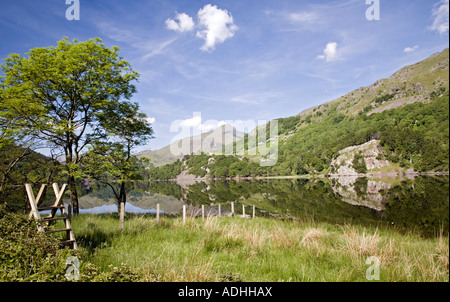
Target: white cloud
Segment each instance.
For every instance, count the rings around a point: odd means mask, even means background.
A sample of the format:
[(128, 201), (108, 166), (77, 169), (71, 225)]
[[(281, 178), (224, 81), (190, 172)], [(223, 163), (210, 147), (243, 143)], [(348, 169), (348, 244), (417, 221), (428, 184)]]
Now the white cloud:
[(190, 16), (185, 13), (180, 13), (176, 15), (174, 19), (167, 19), (165, 22), (167, 29), (172, 30), (179, 32), (183, 32), (192, 31), (194, 28), (195, 24), (193, 20)]
[(201, 120), (202, 122), (201, 115), (194, 115), (194, 117), (192, 118), (186, 119), (179, 122), (179, 124), (181, 127), (192, 128), (196, 128), (201, 126)]
[(318, 20), (318, 14), (313, 12), (301, 11), (303, 12), (297, 12), (289, 13), (287, 16), (289, 21), (296, 23), (313, 23)]
[(248, 93), (230, 98), (230, 101), (236, 103), (240, 103), (250, 105), (257, 105), (265, 103), (266, 101), (275, 99), (278, 95), (277, 93), (273, 92), (263, 92), (259, 93)]
[(219, 127), (226, 124), (226, 121), (208, 120), (203, 122), (200, 112), (195, 112), (192, 118), (190, 118), (182, 120), (178, 120), (173, 123), (174, 126), (183, 128), (184, 130), (189, 129), (193, 129), (195, 133), (206, 132), (217, 129)]
[(338, 44), (335, 42), (329, 42), (326, 46), (323, 52), (323, 54), (318, 56), (317, 58), (324, 60), (327, 62), (330, 62), (335, 61), (339, 59), (337, 48)]
[(151, 124), (155, 123), (156, 119), (153, 117), (148, 118), (146, 119), (149, 124)]
[(226, 40), (234, 36), (235, 32), (239, 28), (234, 23), (233, 17), (232, 17), (227, 10), (223, 10), (214, 5), (208, 4), (198, 11), (198, 18), (199, 26), (203, 28), (203, 30), (197, 32), (197, 36), (205, 41), (204, 45), (200, 49), (204, 51), (209, 51), (214, 50), (216, 45), (222, 43)]
[(406, 47), (404, 50), (405, 53), (408, 53), (413, 52), (419, 48), (419, 47), (420, 46), (416, 45), (412, 47)]
[(439, 32), (439, 34), (443, 34), (449, 31), (449, 0), (441, 0), (433, 6), (432, 13), (433, 19), (434, 17), (433, 24), (428, 28), (431, 30)]

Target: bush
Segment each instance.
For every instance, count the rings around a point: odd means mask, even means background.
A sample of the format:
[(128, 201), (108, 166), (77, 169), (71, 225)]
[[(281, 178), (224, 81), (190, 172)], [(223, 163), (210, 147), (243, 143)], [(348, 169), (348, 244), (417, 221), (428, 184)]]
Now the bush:
[(35, 223), (27, 219), (25, 215), (11, 213), (7, 212), (4, 205), (0, 205), (0, 281), (14, 282), (19, 281), (65, 281), (65, 261), (72, 251), (68, 249), (59, 249), (59, 239), (42, 233), (38, 232)]

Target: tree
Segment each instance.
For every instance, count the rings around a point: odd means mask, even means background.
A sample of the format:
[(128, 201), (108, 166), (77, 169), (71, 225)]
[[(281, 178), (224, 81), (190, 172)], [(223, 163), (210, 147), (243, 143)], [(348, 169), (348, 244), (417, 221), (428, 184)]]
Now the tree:
[(0, 152), (1, 156), (0, 161), (0, 196), (4, 194), (8, 178), (10, 174), (20, 161), (22, 161), (27, 156), (31, 154), (32, 141), (25, 131), (24, 133), (18, 123), (18, 119), (11, 116), (7, 106), (3, 89), (0, 89)]
[(122, 102), (117, 104), (112, 104), (113, 107), (99, 115), (99, 119), (104, 127), (103, 137), (108, 138), (105, 140), (98, 140), (90, 146), (90, 150), (86, 155), (86, 159), (84, 165), (84, 170), (87, 176), (95, 179), (109, 186), (112, 190), (117, 201), (120, 218), (119, 225), (121, 230), (123, 230), (124, 213), (126, 201), (126, 185), (129, 180), (141, 179), (141, 172), (148, 160), (144, 158), (139, 159), (130, 153), (137, 146), (144, 144), (152, 137), (153, 131), (147, 120), (147, 116), (143, 113), (138, 112), (139, 108), (137, 103)]
[(99, 117), (116, 107), (122, 98), (129, 99), (136, 90), (132, 82), (138, 79), (138, 73), (132, 70), (129, 63), (122, 59), (118, 53), (118, 47), (108, 48), (103, 44), (101, 39), (97, 38), (84, 42), (73, 40), (73, 44), (66, 37), (55, 46), (36, 48), (30, 50), (26, 57), (16, 54), (11, 54), (0, 67), (3, 73), (0, 82), (8, 113), (19, 121), (21, 128), (30, 130), (37, 138), (46, 142), (49, 147), (58, 149), (64, 157), (73, 207), (75, 214), (79, 213), (76, 179), (79, 165), (83, 158), (83, 154), (87, 147), (104, 135), (104, 120)]

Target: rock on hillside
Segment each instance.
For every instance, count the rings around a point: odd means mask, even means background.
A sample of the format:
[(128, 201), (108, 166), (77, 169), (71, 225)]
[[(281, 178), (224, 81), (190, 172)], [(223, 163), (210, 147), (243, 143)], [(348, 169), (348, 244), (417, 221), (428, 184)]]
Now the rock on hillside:
[(355, 162), (355, 157), (358, 156), (365, 162), (362, 163), (365, 167), (365, 169), (368, 172), (375, 169), (379, 169), (391, 165), (389, 161), (382, 159), (382, 148), (381, 144), (379, 140), (372, 140), (364, 144), (356, 146), (352, 146), (339, 151), (337, 158), (333, 159), (331, 165), (331, 171), (330, 169), (332, 175), (347, 176), (352, 176), (354, 175), (365, 174), (357, 171), (354, 166)]

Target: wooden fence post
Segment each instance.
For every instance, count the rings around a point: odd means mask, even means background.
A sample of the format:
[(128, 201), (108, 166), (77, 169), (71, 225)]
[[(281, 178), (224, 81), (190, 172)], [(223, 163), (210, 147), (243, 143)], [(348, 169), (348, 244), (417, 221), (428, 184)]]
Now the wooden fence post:
[(156, 204), (156, 220), (157, 224), (159, 224), (160, 218), (160, 204)]
[(205, 210), (204, 205), (201, 206), (202, 216), (202, 220), (204, 220), (205, 216)]
[(255, 213), (256, 215), (255, 210), (255, 205), (253, 205), (253, 210), (252, 217), (254, 220), (255, 217)]
[(221, 217), (221, 206), (219, 203), (218, 208), (218, 216)]
[(245, 217), (245, 206), (243, 203), (242, 208), (242, 215), (244, 219)]
[(183, 205), (183, 224), (187, 223), (186, 222), (186, 205)]
[(234, 202), (231, 202), (231, 212), (232, 212), (231, 216), (234, 216), (235, 212), (234, 214)]
[(125, 204), (122, 200), (119, 204), (119, 227), (121, 232), (123, 231), (124, 227), (125, 208)]

